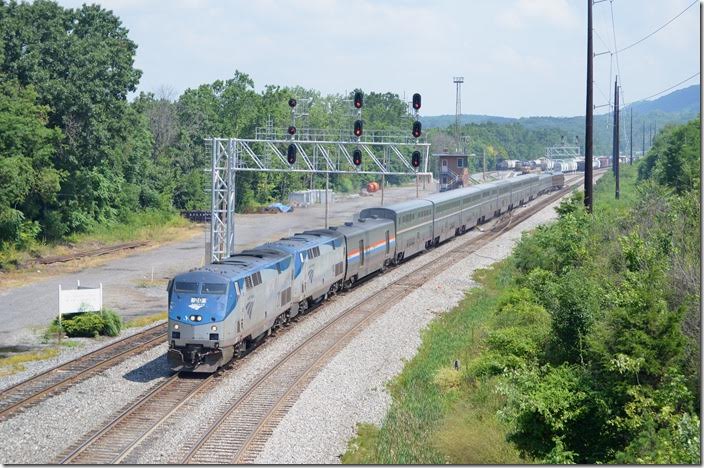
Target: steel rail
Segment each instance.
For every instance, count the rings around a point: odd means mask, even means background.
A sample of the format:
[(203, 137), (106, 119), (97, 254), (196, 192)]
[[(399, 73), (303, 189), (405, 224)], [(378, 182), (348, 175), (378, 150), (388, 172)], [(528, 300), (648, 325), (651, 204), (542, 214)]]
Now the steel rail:
[(4, 420), (9, 416), (52, 395), (88, 378), (118, 363), (131, 356), (158, 345), (166, 341), (167, 324), (163, 323), (119, 340), (86, 354), (52, 368), (1, 391), (0, 396), (0, 421)]
[[(503, 234), (513, 221), (518, 224), (570, 192), (580, 177), (575, 177), (562, 189), (513, 216), (499, 218), (492, 229), (462, 243), (446, 255), (422, 265), (395, 281), (370, 298), (365, 298), (348, 308), (301, 344), (259, 378), (223, 412), (185, 455), (181, 463), (232, 463), (253, 462), (275, 428), (299, 395), (322, 367), (326, 364), (355, 336), (373, 320), (384, 313), (389, 305), (413, 291), (458, 260), (486, 245)], [(348, 328), (335, 337), (334, 327), (343, 325), (346, 320)], [(331, 341), (327, 345), (323, 343), (327, 338)]]

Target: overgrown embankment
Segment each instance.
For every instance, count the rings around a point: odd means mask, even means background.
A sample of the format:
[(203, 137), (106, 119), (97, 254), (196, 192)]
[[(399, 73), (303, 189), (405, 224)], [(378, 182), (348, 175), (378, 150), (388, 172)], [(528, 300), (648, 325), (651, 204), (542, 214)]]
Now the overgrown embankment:
[(614, 200), (614, 179), (610, 173), (601, 179), (595, 191), (594, 215), (583, 212), (580, 195), (561, 205), (559, 221), (524, 236), (509, 259), (478, 275), (482, 287), (471, 291), (460, 306), (433, 322), (424, 334), (418, 354), (389, 385), (393, 403), (381, 427), (361, 426), (342, 461), (350, 463), (699, 463), (699, 300), (699, 178), (693, 173), (699, 153), (698, 121), (664, 131), (644, 162), (637, 167), (622, 167), (620, 200)]

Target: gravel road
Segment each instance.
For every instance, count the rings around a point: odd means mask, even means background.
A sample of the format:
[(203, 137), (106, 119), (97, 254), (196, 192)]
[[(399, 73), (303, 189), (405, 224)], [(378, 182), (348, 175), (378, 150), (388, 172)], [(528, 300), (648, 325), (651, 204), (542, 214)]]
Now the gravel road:
[[(420, 342), (420, 332), (432, 318), (454, 306), (474, 284), (470, 278), (475, 269), (484, 267), (508, 255), (521, 233), (556, 217), (552, 206), (507, 232), (489, 246), (484, 247), (405, 298), (359, 335), (323, 369), (304, 392), (271, 437), (257, 461), (261, 463), (336, 463), (358, 422), (381, 423), (391, 399), (384, 388), (385, 383), (402, 369), (404, 361), (413, 357)], [(49, 463), (69, 445), (88, 432), (101, 426), (119, 409), (163, 380), (167, 374), (163, 344), (98, 375), (0, 424), (0, 463)], [(352, 304), (386, 287), (389, 283), (450, 250), (453, 246), (451, 242), (410, 261), (343, 295), (337, 296), (315, 312), (266, 343), (246, 358), (236, 363), (233, 371), (225, 374), (215, 390), (185, 407), (145, 441), (139, 451), (127, 459), (128, 463), (178, 463), (187, 446), (215, 415), (271, 365)], [(464, 239), (479, 235), (474, 231), (466, 235)]]
[[(139, 283), (151, 278), (153, 267), (155, 280), (169, 279), (176, 274), (202, 265), (204, 259), (206, 226), (202, 233), (185, 241), (172, 243), (148, 250), (140, 250), (102, 265), (55, 277), (12, 289), (0, 289), (0, 347), (38, 343), (41, 329), (47, 326), (58, 312), (58, 287), (75, 288), (77, 279), (85, 286), (103, 285), (105, 306), (115, 310), (126, 319), (165, 311), (167, 297), (163, 286), (155, 287), (140, 287)], [(237, 215), (236, 229), (237, 249), (252, 247), (268, 240), (274, 240), (305, 229), (324, 226), (324, 206), (314, 206), (306, 208), (300, 208), (289, 214), (263, 214)], [(345, 198), (329, 206), (329, 221), (332, 226), (350, 220), (354, 214), (364, 208), (380, 204), (381, 196), (379, 191), (371, 196)], [(417, 190), (413, 187), (386, 188), (384, 200), (385, 204), (414, 198)], [(431, 193), (436, 189), (428, 185), (424, 193)]]

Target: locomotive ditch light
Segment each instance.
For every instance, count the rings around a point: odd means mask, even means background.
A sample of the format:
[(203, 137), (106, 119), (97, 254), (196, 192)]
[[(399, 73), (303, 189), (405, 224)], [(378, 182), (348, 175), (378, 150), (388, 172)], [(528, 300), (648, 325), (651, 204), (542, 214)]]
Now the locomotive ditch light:
[(290, 144), (287, 149), (287, 157), (288, 163), (292, 165), (296, 162), (297, 149), (295, 145), (294, 144)]
[(173, 327), (174, 330), (178, 330), (180, 328), (179, 324), (174, 324)]
[(412, 166), (417, 168), (418, 167), (420, 166), (420, 162), (421, 156), (419, 151), (413, 151), (411, 160)]
[(296, 127), (294, 126), (289, 126), (287, 132), (288, 130), (288, 134), (293, 136), (294, 135), (296, 134)]
[(362, 162), (362, 153), (359, 149), (355, 149), (353, 152), (353, 162), (356, 166), (360, 166)]
[(354, 107), (360, 110), (363, 106), (363, 96), (362, 92), (358, 91), (354, 93)]
[(418, 110), (421, 108), (421, 95), (418, 93), (414, 93), (412, 99), (412, 103), (413, 109)]
[(413, 137), (418, 138), (421, 136), (422, 132), (422, 127), (420, 122), (418, 121), (414, 121), (412, 129), (412, 133)]
[(211, 325), (211, 330), (213, 331), (217, 331), (217, 327), (218, 326), (214, 325), (212, 327)]
[(290, 98), (288, 101), (288, 103), (289, 107), (294, 108), (295, 108), (297, 104), (297, 100), (294, 98)]
[(362, 135), (363, 131), (363, 122), (360, 120), (356, 120), (354, 123), (354, 134), (356, 137), (360, 137)]

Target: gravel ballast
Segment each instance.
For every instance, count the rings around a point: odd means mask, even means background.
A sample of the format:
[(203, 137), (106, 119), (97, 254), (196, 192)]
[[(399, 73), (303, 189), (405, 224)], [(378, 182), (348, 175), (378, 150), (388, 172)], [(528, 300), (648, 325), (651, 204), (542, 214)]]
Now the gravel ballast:
[(132, 358), (93, 377), (0, 423), (0, 434), (4, 442), (0, 445), (0, 462), (4, 464), (45, 464), (53, 462), (67, 447), (81, 439), (84, 434), (106, 424), (112, 414), (163, 380), (169, 373), (165, 355), (167, 345), (163, 344)]
[[(405, 360), (412, 358), (420, 343), (420, 332), (432, 318), (456, 305), (474, 283), (470, 278), (473, 272), (507, 256), (521, 233), (554, 218), (553, 204), (446, 271), (432, 281), (407, 296), (351, 341), (314, 379), (274, 432), (258, 459), (257, 463), (337, 463), (358, 422), (381, 423), (391, 401), (384, 387), (386, 382), (401, 371)], [(121, 408), (169, 376), (164, 344), (139, 355), (13, 417), (0, 423), (0, 434), (4, 441), (0, 450), (0, 463), (24, 463), (43, 464), (51, 462), (67, 447), (81, 439), (85, 434), (102, 426)], [(223, 375), (215, 388), (198, 400), (186, 404), (161, 427), (149, 436), (135, 452), (126, 459), (125, 463), (179, 463), (186, 450), (223, 409), (275, 363), (331, 320), (356, 303), (383, 289), (390, 283), (451, 250), (459, 241), (453, 241), (416, 258), (342, 295), (336, 296), (319, 309), (265, 343)], [(58, 359), (28, 365), (28, 371), (2, 382), (2, 387), (68, 359), (74, 355), (85, 353), (88, 348), (66, 350)], [(480, 234), (474, 231), (463, 236), (462, 242)]]
[[(77, 358), (81, 356), (106, 346), (112, 343), (133, 335), (164, 322), (164, 319), (142, 327), (129, 328), (122, 331), (119, 336), (111, 338), (102, 338), (98, 340), (90, 338), (68, 338), (66, 341), (76, 342), (80, 344), (75, 347), (56, 346), (59, 350), (59, 354), (52, 358), (44, 360), (27, 362), (23, 364), (25, 368), (23, 371), (4, 377), (0, 381), (0, 391), (30, 378), (38, 374)], [(36, 335), (33, 339), (37, 340)]]
[[(474, 272), (508, 256), (523, 232), (554, 219), (557, 202), (552, 204), (516, 227), (508, 230), (489, 245), (481, 248), (399, 302), (352, 341), (318, 374), (277, 427), (255, 463), (294, 463), (317, 464), (339, 463), (339, 456), (345, 452), (348, 440), (354, 435), (356, 425), (363, 422), (380, 425), (391, 403), (385, 384), (402, 370), (404, 363), (415, 355), (421, 342), (420, 332), (439, 313), (448, 311), (457, 305), (475, 283), (470, 278)], [(434, 251), (430, 255), (441, 255), (453, 247), (451, 243)]]

